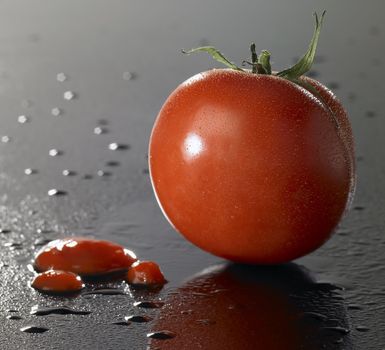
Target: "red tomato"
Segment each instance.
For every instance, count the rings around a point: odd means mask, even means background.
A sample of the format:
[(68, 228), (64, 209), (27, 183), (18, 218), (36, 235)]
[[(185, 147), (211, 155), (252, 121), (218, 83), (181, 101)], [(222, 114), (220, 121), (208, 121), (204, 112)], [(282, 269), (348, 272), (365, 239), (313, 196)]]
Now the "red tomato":
[(51, 293), (73, 293), (81, 290), (84, 286), (81, 277), (71, 272), (50, 270), (45, 272), (38, 274), (34, 279), (31, 284), (32, 287), (42, 292)]
[(130, 268), (127, 273), (126, 279), (128, 283), (132, 284), (141, 285), (162, 285), (166, 283), (166, 281), (159, 267), (155, 262), (149, 261), (136, 261)]
[(156, 120), (151, 136), (149, 150), (149, 161), (152, 184), (160, 206), (170, 223), (184, 236), (199, 247), (216, 255), (238, 262), (269, 264), (289, 261), (309, 253), (320, 246), (328, 239), (340, 220), (354, 189), (354, 155), (352, 134), (349, 121), (343, 108), (332, 93), (319, 83), (307, 78), (303, 78), (319, 91), (315, 94), (292, 82), (276, 76), (224, 69), (216, 69), (195, 75), (183, 83), (171, 94), (163, 106)]
[(72, 237), (68, 238), (55, 240), (49, 243), (38, 252), (35, 258), (34, 265), (37, 271), (44, 271), (53, 269), (73, 272), (82, 275), (95, 275), (104, 274), (120, 270), (126, 270), (137, 260), (134, 253), (113, 242), (80, 237)]

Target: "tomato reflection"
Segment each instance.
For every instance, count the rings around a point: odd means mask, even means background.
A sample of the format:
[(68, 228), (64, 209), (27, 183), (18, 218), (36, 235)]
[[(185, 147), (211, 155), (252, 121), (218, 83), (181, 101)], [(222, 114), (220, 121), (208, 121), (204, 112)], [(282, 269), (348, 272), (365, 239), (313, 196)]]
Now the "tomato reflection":
[(346, 319), (339, 291), (334, 290), (332, 285), (316, 283), (305, 269), (293, 264), (269, 267), (255, 267), (232, 264), (206, 270), (171, 294), (153, 327), (153, 331), (167, 330), (176, 334), (175, 338), (166, 340), (149, 339), (149, 349), (155, 349), (159, 347), (163, 350), (167, 349), (244, 350), (252, 349), (275, 350), (322, 349), (348, 349), (349, 337), (340, 331), (346, 327)]

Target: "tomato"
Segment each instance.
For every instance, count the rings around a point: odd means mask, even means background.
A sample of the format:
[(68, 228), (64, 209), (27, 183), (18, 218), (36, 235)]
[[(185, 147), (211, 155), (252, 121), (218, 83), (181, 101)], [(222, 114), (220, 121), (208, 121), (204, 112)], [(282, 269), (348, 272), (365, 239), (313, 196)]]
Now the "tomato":
[(39, 274), (32, 280), (31, 286), (41, 292), (50, 293), (72, 293), (77, 292), (84, 288), (84, 285), (82, 281), (81, 277), (71, 272), (52, 270), (50, 270)]
[(254, 263), (278, 263), (295, 259), (316, 249), (328, 239), (341, 218), (354, 188), (354, 157), (353, 142), (350, 124), (342, 107), (333, 94), (319, 83), (307, 78), (324, 96), (322, 101), (307, 90), (289, 81), (273, 75), (258, 75), (230, 70), (217, 69), (198, 74), (180, 85), (166, 101), (157, 118), (150, 139), (149, 158), (151, 179), (159, 203), (164, 213), (173, 226), (194, 244), (214, 254), (234, 261)]
[(113, 242), (80, 237), (69, 237), (71, 238), (60, 239), (52, 241), (42, 248), (35, 257), (34, 264), (36, 270), (41, 272), (53, 269), (73, 272), (83, 276), (91, 276), (103, 274), (121, 270), (126, 270), (137, 260), (134, 253)]
[(151, 180), (158, 203), (169, 222), (184, 236), (199, 247), (216, 255), (238, 262), (266, 264), (286, 262), (302, 256), (321, 246), (331, 235), (353, 198), (355, 179), (354, 144), (350, 122), (344, 109), (333, 93), (320, 83), (303, 75), (310, 69), (314, 58), (324, 14), (319, 18), (315, 13), (316, 23), (314, 33), (307, 52), (293, 67), (279, 72), (273, 72), (270, 65), (270, 53), (265, 50), (258, 56), (255, 51), (255, 44), (251, 44), (251, 71), (243, 69), (226, 59), (215, 47), (203, 47), (183, 52), (187, 54), (203, 50), (232, 69), (215, 69), (195, 75), (176, 88), (163, 105), (153, 127), (149, 147), (149, 164)]
[(136, 261), (130, 268), (127, 273), (126, 278), (127, 282), (131, 284), (140, 285), (162, 285), (166, 283), (164, 276), (159, 267), (155, 262), (149, 261)]

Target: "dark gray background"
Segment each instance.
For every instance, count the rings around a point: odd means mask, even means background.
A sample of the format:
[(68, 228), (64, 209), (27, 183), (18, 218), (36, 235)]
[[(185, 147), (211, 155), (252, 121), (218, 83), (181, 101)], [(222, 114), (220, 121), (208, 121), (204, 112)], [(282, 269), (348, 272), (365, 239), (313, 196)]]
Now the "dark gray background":
[[(12, 137), (9, 143), (0, 142), (0, 228), (13, 230), (8, 234), (0, 234), (1, 245), (11, 242), (22, 243), (21, 249), (1, 248), (0, 314), (3, 319), (0, 328), (0, 349), (145, 349), (147, 326), (119, 327), (110, 324), (131, 312), (134, 295), (84, 297), (68, 300), (41, 296), (27, 286), (32, 274), (26, 268), (36, 249), (32, 243), (43, 236), (54, 238), (76, 233), (111, 239), (134, 249), (139, 256), (159, 262), (170, 282), (168, 290), (178, 286), (181, 281), (220, 260), (194, 248), (174, 233), (162, 216), (153, 196), (148, 176), (144, 171), (147, 167), (146, 152), (152, 124), (164, 100), (179, 83), (196, 73), (218, 65), (204, 54), (186, 58), (178, 50), (211, 42), (237, 63), (248, 57), (248, 43), (255, 41), (258, 49), (270, 49), (275, 70), (284, 68), (305, 51), (313, 29), (312, 11), (328, 10), (318, 49), (319, 56), (314, 69), (321, 81), (335, 90), (350, 114), (355, 135), (358, 160), (358, 184), (354, 209), (347, 215), (337, 233), (323, 248), (297, 262), (310, 269), (318, 281), (336, 284), (343, 287), (341, 307), (346, 311), (346, 323), (351, 331), (338, 349), (385, 349), (385, 278), (384, 199), (385, 195), (384, 122), (384, 4), (383, 0), (359, 1), (355, 0), (325, 1), (306, 0), (232, 1), (150, 1), (48, 0), (0, 1), (0, 135)], [(28, 315), (32, 305), (60, 305), (64, 304), (94, 311), (90, 316), (50, 316), (43, 318)], [(20, 332), (19, 328), (33, 323), (47, 326), (51, 329), (43, 334), (32, 335)], [(108, 134), (95, 135), (93, 131), (100, 119), (107, 119)], [(110, 141), (131, 144), (127, 151), (112, 151), (107, 148)], [(49, 198), (46, 192), (52, 188), (68, 191), (68, 196)], [(16, 308), (23, 319), (19, 321), (6, 320), (9, 308)], [(63, 100), (63, 92), (73, 90), (77, 97), (71, 101)], [(52, 148), (63, 150), (63, 156), (50, 157), (48, 151)], [(78, 172), (75, 177), (64, 177), (61, 173), (64, 168)], [(59, 72), (65, 72), (69, 79), (61, 83), (55, 79)], [(100, 169), (112, 172), (110, 177), (100, 177), (95, 173)], [(29, 122), (21, 125), (17, 120), (19, 115), (29, 116)], [(60, 117), (50, 115), (53, 107), (63, 109)], [(124, 72), (135, 72), (133, 80), (123, 80)], [(120, 161), (119, 167), (107, 167), (106, 161)], [(37, 174), (25, 175), (24, 168), (37, 169)], [(356, 326), (368, 327), (368, 332), (357, 332)], [(84, 174), (93, 174), (93, 179), (83, 179)], [(350, 304), (359, 304), (359, 310), (355, 310)], [(167, 290), (158, 296), (165, 298)]]

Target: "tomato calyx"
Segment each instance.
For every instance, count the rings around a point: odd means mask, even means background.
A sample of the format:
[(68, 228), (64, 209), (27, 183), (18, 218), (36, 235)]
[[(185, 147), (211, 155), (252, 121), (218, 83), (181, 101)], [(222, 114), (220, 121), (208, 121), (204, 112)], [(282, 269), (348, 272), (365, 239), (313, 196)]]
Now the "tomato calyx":
[[(261, 74), (274, 75), (291, 81), (301, 86), (314, 93), (312, 86), (304, 86), (304, 83), (299, 80), (299, 78), (310, 70), (314, 61), (315, 55), (324, 18), (326, 11), (324, 11), (319, 18), (318, 13), (314, 13), (315, 21), (315, 29), (307, 51), (302, 58), (300, 58), (296, 64), (291, 67), (273, 74), (270, 63), (270, 52), (266, 50), (262, 50), (260, 55), (258, 56), (255, 49), (255, 45), (253, 42), (250, 47), (251, 55), (251, 61), (244, 60), (242, 66), (247, 64), (251, 66), (251, 74)], [(199, 52), (206, 52), (212, 56), (212, 58), (231, 69), (247, 73), (250, 73), (250, 70), (244, 69), (238, 66), (233, 62), (226, 58), (219, 50), (212, 46), (205, 46), (187, 50), (182, 49), (182, 53), (189, 54)]]

